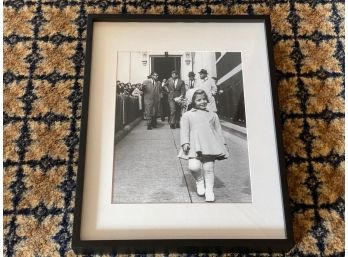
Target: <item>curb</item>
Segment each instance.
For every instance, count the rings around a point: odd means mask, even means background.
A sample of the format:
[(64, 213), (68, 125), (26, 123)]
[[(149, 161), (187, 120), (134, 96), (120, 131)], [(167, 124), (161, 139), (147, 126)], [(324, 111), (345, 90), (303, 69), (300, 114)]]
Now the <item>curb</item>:
[(121, 141), (135, 126), (139, 124), (142, 119), (143, 118), (139, 117), (133, 121), (125, 126), (124, 127), (122, 130), (118, 131), (115, 135), (115, 145)]
[(231, 133), (245, 140), (247, 140), (247, 133), (243, 131), (241, 131), (221, 123), (221, 125), (222, 129)]

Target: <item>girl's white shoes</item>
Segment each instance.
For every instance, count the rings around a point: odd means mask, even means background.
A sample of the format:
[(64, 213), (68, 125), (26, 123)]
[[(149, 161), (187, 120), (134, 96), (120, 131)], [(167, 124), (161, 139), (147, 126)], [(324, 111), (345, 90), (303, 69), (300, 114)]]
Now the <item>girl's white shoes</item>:
[(215, 198), (213, 190), (206, 190), (205, 193), (206, 202), (214, 202), (215, 200)]
[(205, 194), (205, 186), (203, 178), (202, 180), (200, 180), (196, 181), (196, 185), (197, 193), (199, 196), (204, 196)]
[(197, 194), (200, 196), (204, 196), (205, 194), (205, 198), (206, 202), (214, 202), (215, 200), (215, 196), (213, 190), (206, 190), (204, 180), (200, 180), (196, 181)]

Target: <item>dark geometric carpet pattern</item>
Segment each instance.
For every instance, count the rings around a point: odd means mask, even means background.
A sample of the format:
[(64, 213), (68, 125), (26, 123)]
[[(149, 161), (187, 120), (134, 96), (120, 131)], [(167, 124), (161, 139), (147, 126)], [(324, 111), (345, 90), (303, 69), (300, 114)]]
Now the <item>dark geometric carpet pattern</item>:
[[(81, 101), (85, 54), (86, 32), (86, 18), (88, 13), (169, 14), (203, 14), (207, 15), (236, 14), (248, 15), (255, 14), (271, 14), (277, 83), (281, 110), (281, 118), (294, 232), (296, 244), (287, 256), (344, 256), (344, 68), (344, 1), (313, 0), (287, 1), (240, 0), (222, 1), (185, 1), (173, 0), (141, 1), (125, 0), (121, 1), (101, 0), (92, 1), (6, 0), (4, 4), (4, 207), (4, 256), (75, 256), (71, 248), (71, 241), (81, 113)], [(272, 252), (258, 255), (226, 253), (225, 256), (272, 256)], [(181, 253), (159, 253), (159, 256), (181, 256)]]

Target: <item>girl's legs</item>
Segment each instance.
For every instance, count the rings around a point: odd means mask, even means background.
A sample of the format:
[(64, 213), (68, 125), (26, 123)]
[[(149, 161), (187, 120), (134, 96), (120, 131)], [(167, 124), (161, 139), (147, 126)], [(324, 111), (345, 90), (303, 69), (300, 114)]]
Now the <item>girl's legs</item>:
[(197, 159), (189, 159), (188, 163), (188, 167), (190, 171), (196, 182), (197, 193), (199, 196), (203, 196), (205, 193), (204, 178), (202, 174), (202, 168), (201, 170), (202, 165), (201, 161)]
[(208, 162), (204, 162), (203, 165), (204, 174), (205, 186), (206, 186), (205, 191), (206, 202), (211, 202), (215, 201), (215, 198), (213, 190), (214, 184), (214, 161), (210, 161)]

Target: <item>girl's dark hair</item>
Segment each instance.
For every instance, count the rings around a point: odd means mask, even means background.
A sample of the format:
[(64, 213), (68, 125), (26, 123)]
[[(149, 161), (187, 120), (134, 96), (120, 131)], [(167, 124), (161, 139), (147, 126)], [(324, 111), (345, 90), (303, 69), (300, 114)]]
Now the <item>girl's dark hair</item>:
[(190, 104), (188, 106), (188, 110), (193, 109), (191, 108), (195, 108), (195, 101), (197, 97), (197, 95), (204, 95), (204, 96), (209, 104), (208, 94), (207, 96), (207, 94), (204, 90), (200, 89), (198, 89), (193, 93), (192, 98), (192, 100)]

